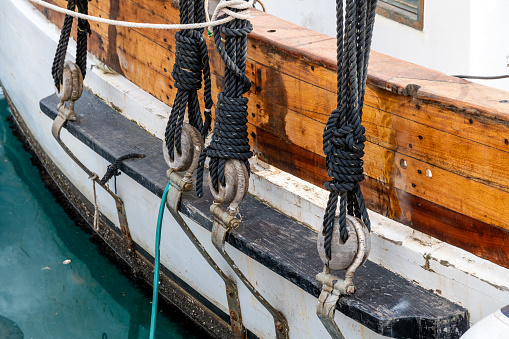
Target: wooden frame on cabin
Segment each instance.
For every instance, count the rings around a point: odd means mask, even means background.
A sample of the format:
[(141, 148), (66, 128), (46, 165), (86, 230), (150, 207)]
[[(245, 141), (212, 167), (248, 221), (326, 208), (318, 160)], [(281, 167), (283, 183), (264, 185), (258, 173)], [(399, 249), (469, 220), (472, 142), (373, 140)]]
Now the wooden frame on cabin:
[(390, 19), (419, 30), (423, 31), (424, 4), (424, 0), (379, 0), (378, 3), (377, 14), (381, 15)]

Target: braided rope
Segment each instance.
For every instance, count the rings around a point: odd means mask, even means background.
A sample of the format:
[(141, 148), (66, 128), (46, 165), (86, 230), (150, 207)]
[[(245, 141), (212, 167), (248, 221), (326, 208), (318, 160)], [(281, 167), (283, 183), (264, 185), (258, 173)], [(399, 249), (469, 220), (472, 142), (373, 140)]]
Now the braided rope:
[[(91, 35), (91, 29), (88, 20), (78, 18), (77, 39), (76, 65), (80, 68), (84, 80), (86, 75), (87, 55), (87, 44), (88, 36)], [(79, 12), (84, 14), (88, 14), (88, 0), (77, 0), (76, 3)]]
[[(247, 20), (236, 19), (224, 25), (214, 27), (214, 37), (217, 49), (225, 64), (225, 89), (218, 96), (215, 122), (211, 144), (204, 149), (199, 159), (197, 174), (196, 190), (199, 197), (203, 196), (203, 176), (205, 159), (210, 158), (209, 167), (210, 179), (214, 189), (219, 190), (219, 183), (225, 185), (224, 167), (227, 159), (235, 159), (243, 162), (249, 173), (250, 169), (248, 160), (252, 155), (249, 144), (247, 128), (247, 107), (248, 99), (242, 95), (250, 89), (251, 83), (245, 74), (247, 55), (247, 35), (252, 29), (251, 23)], [(229, 10), (233, 12), (239, 10), (234, 7), (225, 9), (226, 14)], [(225, 44), (221, 39), (221, 33), (225, 38)], [(236, 1), (228, 1), (227, 3), (236, 3)]]
[[(55, 86), (59, 91), (63, 80), (63, 71), (68, 44), (72, 28), (73, 16), (69, 15), (66, 15), (55, 55), (52, 67), (52, 74)], [(77, 47), (76, 56), (76, 63), (80, 70), (84, 79), (86, 75), (87, 53), (87, 39), (91, 32), (90, 26), (87, 20), (83, 19), (78, 19)], [(68, 0), (67, 10), (73, 13), (77, 6), (79, 12), (83, 14), (88, 13), (88, 0)]]
[[(73, 17), (66, 15), (57, 47), (52, 67), (52, 74), (54, 81), (55, 87), (60, 91), (60, 85), (63, 80), (63, 70), (67, 48), (72, 27)], [(76, 4), (73, 0), (69, 0), (67, 4), (67, 10), (74, 11)]]
[[(174, 85), (178, 89), (165, 132), (165, 139), (170, 158), (174, 158), (174, 150), (181, 154), (181, 137), (182, 127), (187, 106), (189, 122), (192, 126), (198, 129), (205, 138), (210, 129), (212, 100), (211, 93), (211, 82), (209, 60), (207, 45), (203, 35), (203, 28), (193, 30), (180, 30), (175, 35), (176, 45), (175, 62), (172, 75), (175, 81)], [(205, 17), (205, 12), (200, 0), (180, 0), (179, 4), (180, 10), (180, 23), (187, 24), (203, 21)], [(204, 93), (205, 101), (204, 122), (201, 115), (197, 92), (202, 87), (202, 73), (205, 84)]]
[(326, 255), (330, 260), (331, 254), (332, 238), (334, 219), (339, 218), (340, 239), (344, 242), (349, 238), (346, 227), (346, 214), (360, 218), (370, 230), (370, 222), (359, 183), (364, 179), (362, 158), (364, 154), (365, 130), (361, 123), (368, 62), (376, 9), (377, 0), (336, 0), (337, 48), (337, 107), (332, 112), (325, 127), (323, 135), (323, 149), (326, 156), (327, 171), (332, 180), (325, 183), (325, 188), (330, 192), (323, 222), (324, 246)]

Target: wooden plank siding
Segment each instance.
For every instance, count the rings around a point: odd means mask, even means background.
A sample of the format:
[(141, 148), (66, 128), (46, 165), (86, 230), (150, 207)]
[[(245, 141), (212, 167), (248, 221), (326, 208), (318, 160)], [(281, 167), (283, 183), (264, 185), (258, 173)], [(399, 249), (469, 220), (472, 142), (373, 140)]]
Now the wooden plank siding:
[[(504, 211), (509, 202), (509, 93), (456, 78), (372, 51), (370, 61), (363, 117), (367, 138), (365, 165), (366, 179), (362, 185), (369, 208), (491, 261), (509, 268), (509, 214)], [(268, 14), (252, 10), (254, 30), (249, 36), (247, 74), (253, 84), (249, 94), (249, 131), (253, 150), (262, 160), (321, 187), (328, 180), (321, 140), (325, 122), (336, 104), (335, 39), (276, 18)], [(89, 50), (108, 65), (158, 99), (170, 105), (176, 93), (171, 75), (175, 48), (174, 32), (144, 29), (130, 29), (91, 23), (93, 33), (89, 41)], [(129, 21), (161, 23), (178, 23), (178, 6), (172, 0), (92, 0), (89, 14)], [(224, 66), (213, 45), (213, 39), (207, 39), (211, 56), (213, 98), (222, 90)], [(61, 28), (63, 16), (57, 13), (40, 9), (51, 20)], [(50, 0), (56, 5), (65, 6), (66, 0)], [(432, 178), (426, 178), (426, 170), (431, 170)], [(399, 163), (406, 161), (406, 169)]]

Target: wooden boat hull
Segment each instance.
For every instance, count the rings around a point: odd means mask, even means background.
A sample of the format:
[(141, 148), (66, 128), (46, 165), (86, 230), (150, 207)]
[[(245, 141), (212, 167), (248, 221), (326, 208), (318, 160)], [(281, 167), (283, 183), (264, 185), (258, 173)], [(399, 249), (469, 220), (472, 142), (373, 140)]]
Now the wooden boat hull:
[[(507, 302), (507, 270), (385, 218), (373, 215), (375, 231), (372, 260), (441, 293), (448, 298), (467, 306), (474, 322)], [(0, 30), (0, 43), (4, 46), (16, 41), (17, 49), (1, 49), (0, 78), (29, 133), (39, 146), (41, 151), (58, 170), (88, 202), (93, 200), (91, 182), (76, 164), (72, 163), (50, 134), (51, 120), (39, 110), (39, 100), (50, 95), (53, 90), (49, 71), (59, 31), (54, 27), (48, 27), (46, 20), (28, 4), (9, 0), (2, 12), (4, 24)], [(301, 111), (305, 101), (292, 96), (290, 76), (276, 75), (274, 70), (252, 61), (255, 86), (249, 98), (257, 111), (250, 127), (254, 135), (254, 147), (263, 159), (313, 182), (323, 181), (325, 175), (317, 170), (322, 161), (315, 142), (311, 145), (294, 143), (290, 131), (314, 134), (319, 127), (307, 123), (298, 128), (278, 128), (282, 124), (263, 112), (285, 112), (285, 122), (291, 121), (292, 109), (285, 107), (293, 103), (301, 105)], [(163, 102), (170, 103), (172, 91), (170, 78), (162, 81), (159, 72), (142, 66), (134, 59), (128, 62), (116, 64), (104, 56), (119, 55), (120, 48), (106, 47), (103, 39), (102, 45), (92, 43), (91, 49), (116, 70), (120, 70), (130, 82), (120, 75), (110, 75), (94, 68), (88, 75), (86, 86), (110, 103), (130, 119), (134, 119), (155, 135), (161, 136), (169, 109)], [(231, 248), (232, 256), (269, 299), (282, 307), (289, 320), (292, 336), (305, 338), (325, 336), (325, 331), (315, 314), (316, 298), (248, 256)], [(212, 273), (202, 274), (209, 269), (201, 257), (196, 255), (175, 223), (166, 218), (164, 228), (169, 231), (162, 241), (163, 252), (162, 261), (168, 269), (222, 312), (226, 312), (224, 288), (219, 278)], [(388, 149), (376, 152), (378, 145), (372, 141), (373, 157), (367, 160), (370, 178), (365, 185), (373, 207), (402, 222), (408, 217), (402, 207), (412, 199), (398, 193), (395, 186), (399, 182), (406, 188), (404, 179), (394, 179), (386, 172), (389, 167), (394, 168), (402, 153)], [(159, 197), (126, 176), (118, 178), (119, 193), (126, 204), (129, 222), (134, 228), (131, 232), (136, 243), (150, 255), (153, 251), (153, 242)], [(303, 199), (280, 184), (281, 177), (272, 180), (277, 170), (257, 168), (252, 182), (253, 192), (270, 203), (278, 199), (274, 196), (265, 196), (261, 193), (269, 187), (283, 195), (282, 201), (298, 200), (292, 205), (307, 204), (318, 212), (301, 215), (304, 222), (312, 223), (324, 211), (319, 199)], [(251, 297), (247, 290), (240, 289), (245, 325), (258, 337), (273, 337), (272, 319)], [(63, 139), (98, 173), (104, 173), (109, 162), (68, 133), (64, 133)], [(346, 337), (376, 337), (380, 335), (339, 313), (336, 321), (344, 325)], [(395, 81), (384, 85), (393, 88), (406, 104), (396, 103), (391, 107), (416, 107), (412, 89)], [(99, 205), (106, 220), (116, 221), (116, 209), (110, 198), (99, 194)], [(210, 234), (191, 219), (185, 219), (210, 252), (215, 253), (210, 241)], [(328, 68), (330, 59), (323, 58), (321, 66), (313, 69), (321, 75), (316, 81), (330, 82), (334, 75)], [(330, 107), (334, 93), (315, 86), (317, 95), (325, 100), (318, 102), (325, 113)], [(283, 106), (258, 95), (275, 90), (271, 98), (281, 97), (277, 84), (284, 88), (287, 95)], [(273, 139), (285, 140), (289, 157), (277, 156), (269, 145), (282, 152), (282, 142), (269, 142)], [(303, 66), (305, 62), (300, 54), (287, 57)], [(136, 86), (137, 81), (148, 86), (147, 78), (160, 90)], [(370, 90), (381, 97), (388, 94), (372, 84)], [(285, 291), (285, 305), (277, 303), (281, 290)], [(268, 49), (260, 37), (256, 50)], [(412, 225), (417, 228), (419, 224), (415, 212), (411, 217)], [(394, 113), (384, 113), (385, 119), (398, 119)], [(370, 172), (379, 170), (380, 161), (385, 162), (378, 176)], [(216, 70), (216, 92), (221, 82)], [(287, 72), (297, 72), (298, 68), (288, 66)], [(313, 166), (308, 167), (299, 161), (310, 161)], [(382, 230), (384, 225), (391, 224), (392, 230)], [(385, 124), (393, 137), (392, 124)], [(102, 39), (96, 30), (92, 39)], [(273, 53), (273, 63), (282, 57)], [(425, 217), (421, 223), (428, 226), (429, 217)], [(418, 200), (417, 207), (430, 201)], [(123, 34), (109, 34), (120, 40)], [(371, 84), (383, 80), (370, 78)], [(429, 98), (429, 106), (434, 107), (433, 98)], [(164, 101), (154, 100), (147, 92)], [(452, 215), (450, 220), (456, 222), (458, 216)], [(284, 160), (293, 159), (290, 164), (285, 165)], [(414, 157), (407, 160), (413, 166)], [(435, 177), (439, 169), (432, 168)], [(370, 182), (376, 183), (370, 192)], [(214, 258), (221, 262), (217, 252)], [(389, 199), (383, 198), (387, 190)], [(138, 41), (133, 47), (143, 45)], [(309, 64), (304, 69), (311, 72)], [(46, 11), (48, 18), (54, 15)], [(287, 135), (278, 135), (283, 130)]]
[[(509, 219), (504, 209), (509, 203), (509, 176), (503, 159), (509, 159), (509, 110), (506, 92), (479, 85), (373, 52), (371, 56), (363, 117), (367, 132), (365, 167), (366, 180), (362, 184), (369, 208), (404, 224), (505, 267), (509, 267), (508, 231)], [(249, 36), (247, 74), (253, 84), (249, 97), (249, 131), (253, 148), (258, 157), (268, 163), (320, 187), (328, 179), (321, 143), (321, 136), (327, 117), (335, 107), (335, 39), (253, 10), (254, 31)], [(162, 31), (108, 27), (94, 23), (90, 51), (116, 71), (163, 102), (170, 105), (176, 93), (171, 76), (175, 49), (173, 34)], [(174, 1), (117, 0), (110, 3), (91, 3), (91, 14), (123, 20), (169, 23), (178, 22), (178, 8)], [(222, 89), (223, 67), (218, 55), (212, 52), (213, 97)], [(59, 27), (63, 21), (61, 15), (45, 11), (46, 16)], [(50, 0), (61, 6), (65, 6), (65, 0)], [(408, 168), (402, 168), (401, 161), (406, 161)], [(432, 179), (427, 178), (426, 171), (431, 171)], [(213, 51), (213, 42), (211, 38), (208, 44)]]

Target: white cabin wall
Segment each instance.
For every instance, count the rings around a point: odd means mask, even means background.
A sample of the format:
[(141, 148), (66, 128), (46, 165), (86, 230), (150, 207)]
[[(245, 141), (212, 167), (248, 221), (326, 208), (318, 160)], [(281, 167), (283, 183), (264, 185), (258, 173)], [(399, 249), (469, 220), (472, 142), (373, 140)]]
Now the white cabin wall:
[[(379, 15), (376, 17), (372, 49), (378, 52), (385, 54), (452, 75), (500, 75), (509, 73), (507, 56), (509, 52), (509, 21), (505, 18), (509, 10), (509, 0), (424, 0), (424, 26), (422, 31), (415, 29)], [(319, 5), (310, 0), (264, 0), (267, 12), (283, 19), (331, 36), (335, 36), (335, 0), (322, 0)], [(490, 86), (509, 91), (509, 79), (502, 80), (474, 81)]]
[(468, 71), (470, 55), (470, 16), (469, 5), (473, 0), (424, 0), (424, 19), (422, 31), (413, 28), (379, 15), (376, 17), (373, 35), (372, 50), (449, 74), (462, 74)]
[[(376, 17), (372, 49), (378, 52), (450, 74), (467, 72), (469, 66), (470, 38), (470, 3), (477, 0), (425, 0), (424, 11), (424, 27), (422, 31), (410, 27), (379, 15)], [(335, 14), (335, 0), (324, 0), (320, 2), (320, 6), (313, 5), (311, 0), (265, 0), (264, 3), (268, 13), (289, 21), (334, 37), (336, 33)]]
[[(509, 13), (509, 0), (493, 1), (488, 1), (476, 0), (471, 2), (471, 37), (469, 74), (491, 76), (509, 74), (509, 20), (507, 20), (507, 13)], [(476, 80), (476, 82), (495, 87), (509, 91), (509, 79), (503, 79), (499, 80)]]

